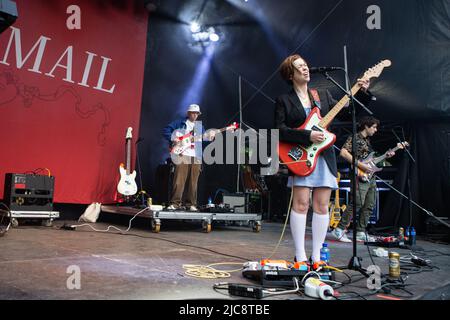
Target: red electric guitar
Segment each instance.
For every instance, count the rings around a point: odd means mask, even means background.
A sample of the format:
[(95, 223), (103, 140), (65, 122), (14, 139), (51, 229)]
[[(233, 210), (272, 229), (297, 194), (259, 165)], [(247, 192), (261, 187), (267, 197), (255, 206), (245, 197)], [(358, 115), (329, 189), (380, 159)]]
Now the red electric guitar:
[[(334, 134), (326, 130), (329, 125), (338, 113), (346, 106), (349, 101), (349, 96), (344, 96), (328, 113), (324, 118), (321, 117), (319, 109), (314, 107), (305, 121), (298, 129), (311, 130), (319, 131), (324, 133), (325, 138), (323, 142), (311, 144), (308, 148), (294, 143), (289, 143), (280, 141), (278, 148), (278, 153), (281, 161), (280, 162), (287, 165), (290, 171), (299, 176), (308, 176), (313, 172), (316, 166), (319, 155), (325, 150), (333, 145), (336, 139)], [(384, 60), (369, 69), (364, 73), (362, 79), (367, 79), (378, 77), (384, 68), (391, 65), (391, 60)], [(351, 89), (352, 95), (354, 95), (360, 90), (361, 86), (357, 83)]]
[[(178, 137), (176, 141), (173, 144), (170, 150), (170, 153), (177, 155), (181, 155), (184, 151), (190, 148), (191, 148), (192, 143), (196, 141), (201, 141), (207, 135), (205, 134), (195, 135), (191, 132), (184, 135)], [(228, 126), (220, 129), (212, 129), (217, 133), (215, 134), (225, 131), (238, 129), (239, 125), (238, 123), (234, 122)]]

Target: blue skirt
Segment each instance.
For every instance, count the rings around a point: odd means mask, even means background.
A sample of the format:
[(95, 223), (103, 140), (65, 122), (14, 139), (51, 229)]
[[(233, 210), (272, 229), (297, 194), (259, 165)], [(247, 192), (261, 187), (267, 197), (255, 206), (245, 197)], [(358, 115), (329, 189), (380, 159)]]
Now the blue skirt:
[(293, 182), (295, 187), (306, 187), (313, 188), (322, 187), (326, 187), (330, 188), (334, 190), (338, 189), (337, 178), (333, 175), (328, 166), (323, 156), (319, 156), (318, 159), (315, 170), (308, 176), (304, 177), (298, 176), (289, 176), (287, 186), (291, 189)]

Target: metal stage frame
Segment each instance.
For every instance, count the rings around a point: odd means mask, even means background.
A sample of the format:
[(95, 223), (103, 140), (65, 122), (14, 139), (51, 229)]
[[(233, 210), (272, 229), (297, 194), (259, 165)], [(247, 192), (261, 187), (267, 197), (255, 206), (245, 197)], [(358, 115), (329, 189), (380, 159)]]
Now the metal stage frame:
[(0, 212), (5, 215), (10, 217), (11, 221), (11, 227), (19, 227), (19, 219), (43, 219), (42, 224), (45, 226), (52, 226), (53, 220), (60, 217), (59, 211), (52, 211), (22, 210), (12, 210), (8, 211), (6, 210), (0, 209)]
[(153, 232), (157, 233), (160, 231), (162, 220), (197, 220), (201, 221), (203, 231), (207, 233), (212, 232), (212, 225), (213, 221), (230, 222), (245, 222), (255, 232), (261, 232), (261, 227), (262, 213), (232, 213), (202, 212), (180, 211), (182, 210), (172, 211), (163, 210), (157, 211), (151, 210), (150, 207), (143, 208), (126, 206), (108, 205), (101, 205), (101, 212), (110, 213), (115, 213), (124, 214), (132, 216), (144, 209), (146, 209), (138, 216), (151, 219), (151, 227)]

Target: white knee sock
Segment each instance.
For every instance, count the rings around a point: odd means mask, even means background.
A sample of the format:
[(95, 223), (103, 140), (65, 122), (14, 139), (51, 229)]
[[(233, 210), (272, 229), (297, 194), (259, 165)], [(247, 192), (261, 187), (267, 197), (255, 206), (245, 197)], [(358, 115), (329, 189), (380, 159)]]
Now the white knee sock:
[(329, 221), (329, 215), (327, 214), (324, 215), (314, 212), (312, 222), (312, 242), (313, 240), (312, 249), (312, 259), (314, 263), (320, 261), (320, 250), (325, 240), (327, 233)]
[(298, 262), (307, 261), (305, 250), (305, 234), (306, 222), (307, 214), (297, 213), (292, 208), (290, 215), (290, 225), (292, 236), (294, 241), (295, 249), (295, 255)]

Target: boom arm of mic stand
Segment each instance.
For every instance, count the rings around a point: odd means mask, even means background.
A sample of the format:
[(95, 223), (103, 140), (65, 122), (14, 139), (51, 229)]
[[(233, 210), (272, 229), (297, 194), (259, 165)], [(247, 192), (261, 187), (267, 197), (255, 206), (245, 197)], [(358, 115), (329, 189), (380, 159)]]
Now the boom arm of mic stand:
[[(371, 115), (373, 115), (373, 113), (362, 103), (351, 94), (351, 92), (350, 92), (345, 89), (338, 83), (326, 72), (325, 71), (324, 75), (326, 78), (334, 84), (342, 91), (351, 99), (354, 101), (356, 101), (365, 111)], [(346, 73), (346, 77), (347, 75), (347, 74), (345, 70), (342, 70)]]
[(374, 175), (376, 178), (378, 180), (385, 184), (388, 187), (396, 192), (401, 196), (412, 203), (413, 204), (418, 208), (423, 211), (429, 216), (434, 218), (446, 226), (450, 228), (450, 225), (438, 217), (437, 217), (430, 211), (424, 208), (414, 201), (408, 197), (400, 191), (391, 185), (383, 179), (377, 175)]
[(401, 145), (402, 144), (404, 147), (404, 149), (407, 153), (410, 158), (414, 163), (416, 162), (414, 158), (411, 154), (407, 148), (403, 143), (403, 142), (400, 138), (396, 133), (394, 129), (391, 129), (394, 135)]

